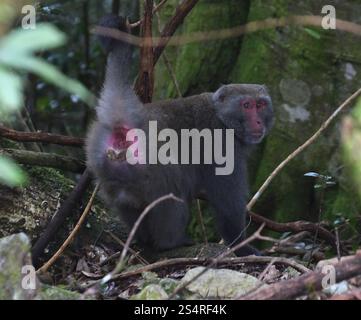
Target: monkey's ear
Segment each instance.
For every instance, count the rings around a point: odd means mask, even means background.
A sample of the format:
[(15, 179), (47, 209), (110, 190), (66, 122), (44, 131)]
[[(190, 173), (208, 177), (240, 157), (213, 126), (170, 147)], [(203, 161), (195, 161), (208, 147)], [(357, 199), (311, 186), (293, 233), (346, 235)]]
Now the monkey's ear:
[[(110, 14), (105, 16), (100, 20), (99, 25), (99, 26), (103, 27), (116, 29), (125, 32), (129, 33), (130, 32), (128, 20), (126, 17), (119, 16), (112, 14)], [(103, 48), (107, 53), (111, 51), (114, 47), (116, 45), (117, 39), (105, 36), (99, 36), (99, 40)]]
[(266, 94), (270, 93), (269, 92), (268, 87), (264, 84), (262, 84), (262, 87)]
[(227, 96), (227, 87), (226, 85), (222, 85), (215, 93), (213, 93), (212, 99), (215, 104), (219, 103), (223, 103), (224, 101)]

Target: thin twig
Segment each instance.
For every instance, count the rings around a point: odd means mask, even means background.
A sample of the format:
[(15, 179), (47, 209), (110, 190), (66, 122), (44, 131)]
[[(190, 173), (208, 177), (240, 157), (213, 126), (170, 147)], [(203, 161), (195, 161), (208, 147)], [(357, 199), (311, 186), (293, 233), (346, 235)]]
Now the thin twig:
[[(140, 254), (130, 247), (129, 248), (129, 252), (134, 255), (139, 262), (146, 265), (150, 263), (140, 255)], [(125, 243), (118, 237), (112, 232), (110, 231), (106, 231), (123, 249), (125, 247)], [(119, 255), (120, 257), (120, 254)]]
[(247, 205), (247, 209), (250, 210), (271, 182), (286, 165), (294, 158), (299, 154), (307, 147), (313, 143), (330, 124), (335, 117), (347, 106), (357, 97), (361, 94), (361, 88), (360, 88), (343, 102), (331, 115), (312, 136), (304, 143), (289, 155), (286, 159), (281, 162), (266, 180)]
[(274, 257), (269, 263), (267, 266), (258, 277), (258, 280), (263, 281), (263, 280), (265, 276), (273, 265), (274, 265), (276, 258)]
[(200, 0), (183, 0), (177, 7), (175, 13), (171, 19), (167, 22), (162, 31), (160, 35), (160, 41), (154, 49), (154, 64), (156, 64), (168, 43), (178, 28), (183, 22), (184, 20), (193, 8), (198, 2)]
[(297, 232), (308, 231), (314, 233), (318, 230), (319, 236), (326, 240), (330, 244), (336, 249), (336, 239), (334, 235), (329, 231), (323, 227), (319, 227), (315, 224), (311, 222), (305, 221), (300, 221), (288, 222), (282, 223), (271, 220), (253, 212), (249, 212), (250, 218), (251, 216), (252, 221), (260, 224), (265, 223), (266, 228), (279, 232), (289, 232), (287, 231)]
[[(168, 72), (169, 73), (171, 77), (177, 92), (178, 96), (178, 97), (182, 97), (182, 95), (178, 81), (176, 77), (176, 75), (172, 67), (167, 55), (165, 51), (163, 53), (163, 59)], [(156, 12), (157, 22), (158, 30), (161, 34), (161, 30), (160, 17), (158, 12)]]
[[(130, 277), (136, 276), (145, 272), (156, 270), (160, 270), (166, 268), (178, 266), (191, 266), (198, 265), (205, 266), (213, 263), (215, 259), (213, 258), (173, 258), (175, 259), (162, 260), (145, 266), (138, 269), (123, 273), (115, 275), (112, 279), (114, 281), (119, 280), (123, 280)], [(282, 257), (254, 256), (248, 256), (244, 257), (238, 257), (226, 258), (216, 262), (217, 267), (221, 266), (225, 266), (243, 264), (257, 264), (268, 263), (272, 261), (275, 264), (291, 266), (298, 271), (302, 273), (306, 273), (311, 271), (311, 270), (299, 263), (298, 263), (293, 259), (289, 259)]]
[[(159, 4), (155, 5), (153, 10), (153, 14), (158, 14), (158, 12), (163, 6), (167, 1), (168, 0), (162, 0)], [(143, 23), (143, 19), (141, 19), (133, 23), (129, 24), (130, 29), (131, 28), (134, 28), (139, 26)]]
[(121, 254), (119, 261), (113, 271), (105, 276), (101, 281), (102, 285), (108, 282), (113, 279), (114, 276), (123, 268), (126, 255), (129, 249), (130, 244), (134, 237), (136, 232), (138, 229), (141, 223), (148, 213), (155, 207), (160, 203), (164, 201), (169, 199), (181, 202), (183, 201), (182, 199), (175, 197), (172, 193), (167, 195), (166, 195), (159, 198), (154, 201), (147, 206), (140, 215), (134, 224), (130, 232)]
[(76, 225), (68, 237), (64, 242), (60, 248), (58, 250), (41, 268), (37, 270), (38, 273), (42, 273), (47, 271), (49, 268), (58, 258), (64, 251), (70, 243), (74, 238), (76, 234), (79, 230), (85, 219), (90, 211), (93, 202), (99, 187), (99, 184), (97, 184), (94, 190), (88, 203)]
[(337, 226), (335, 228), (336, 243), (337, 253), (337, 257), (340, 262), (341, 259), (340, 244), (339, 234), (339, 230)]
[[(172, 35), (157, 37), (153, 37), (153, 47), (158, 48), (162, 52), (164, 48), (164, 43), (168, 46), (181, 46), (192, 43), (196, 43), (228, 39), (263, 30), (272, 29), (289, 26), (312, 26), (321, 28), (323, 16), (317, 16), (309, 15), (307, 16), (290, 16), (276, 19), (272, 18), (257, 21), (253, 21), (243, 25), (225, 29), (200, 32), (196, 32), (186, 35)], [(91, 30), (91, 33), (114, 38), (120, 40), (126, 41), (134, 45), (141, 46), (143, 43), (144, 39), (115, 29), (96, 26)], [(337, 30), (354, 34), (360, 36), (361, 34), (361, 25), (341, 19), (336, 19), (337, 26)], [(157, 53), (154, 63), (159, 58)]]
[(203, 215), (200, 204), (200, 200), (198, 198), (197, 200), (197, 208), (198, 216), (201, 227), (203, 237), (204, 241), (205, 244), (208, 245), (208, 240), (206, 232), (205, 227), (203, 216)]

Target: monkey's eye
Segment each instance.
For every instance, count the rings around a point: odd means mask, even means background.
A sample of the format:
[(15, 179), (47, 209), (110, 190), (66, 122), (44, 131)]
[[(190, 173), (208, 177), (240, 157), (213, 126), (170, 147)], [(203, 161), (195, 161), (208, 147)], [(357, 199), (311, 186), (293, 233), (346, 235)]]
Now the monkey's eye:
[(250, 107), (250, 103), (247, 101), (243, 103), (243, 107), (247, 109), (251, 108)]
[(257, 108), (257, 109), (261, 109), (265, 107), (266, 107), (266, 101), (262, 100), (258, 100), (260, 101), (257, 101), (257, 106), (256, 104)]

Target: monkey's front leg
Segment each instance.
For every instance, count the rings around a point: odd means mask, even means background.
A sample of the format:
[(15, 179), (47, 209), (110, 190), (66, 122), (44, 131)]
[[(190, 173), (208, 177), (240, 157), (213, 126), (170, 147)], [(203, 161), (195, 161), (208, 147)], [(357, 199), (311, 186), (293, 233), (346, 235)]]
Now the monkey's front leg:
[[(206, 187), (208, 199), (215, 211), (216, 221), (219, 231), (226, 244), (233, 247), (244, 240), (246, 236), (246, 203), (245, 199), (246, 187), (240, 183), (234, 182), (238, 180), (231, 176), (209, 176), (208, 186)], [(237, 256), (257, 255), (261, 255), (260, 251), (249, 245), (245, 245), (235, 252)]]

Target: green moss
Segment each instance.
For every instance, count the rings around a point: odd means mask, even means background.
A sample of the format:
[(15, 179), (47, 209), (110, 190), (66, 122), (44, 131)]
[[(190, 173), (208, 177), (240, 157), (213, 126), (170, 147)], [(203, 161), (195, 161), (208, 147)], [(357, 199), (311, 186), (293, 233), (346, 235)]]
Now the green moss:
[[(252, 191), (255, 192), (280, 162), (305, 141), (316, 131), (326, 117), (330, 115), (337, 104), (338, 97), (335, 93), (335, 87), (330, 85), (331, 79), (340, 79), (339, 69), (334, 69), (330, 64), (334, 59), (330, 53), (334, 49), (339, 50), (335, 33), (317, 28), (307, 28), (292, 26), (271, 30), (264, 30), (246, 35), (242, 44), (242, 48), (235, 67), (231, 75), (231, 82), (264, 83), (269, 88), (274, 104), (277, 120), (274, 128), (263, 146), (258, 149), (258, 155), (254, 156), (251, 165), (252, 171), (251, 175)], [(330, 156), (338, 152), (335, 143), (337, 139), (338, 132), (327, 132), (301, 154), (291, 161), (274, 180), (256, 205), (255, 210), (263, 214), (272, 214), (275, 219), (280, 221), (293, 220), (300, 218), (316, 220), (320, 201), (313, 187), (314, 183), (312, 179), (304, 177), (305, 172), (314, 171), (327, 174), (331, 169)], [(302, 81), (308, 86), (311, 94), (311, 100), (304, 107), (309, 114), (308, 120), (289, 122), (289, 115), (283, 106), (286, 102), (289, 108), (299, 107), (284, 100), (280, 90), (280, 82), (285, 79), (296, 79)], [(271, 17), (279, 17), (294, 14), (309, 14), (309, 10), (315, 5), (313, 1), (304, 1), (300, 3), (285, 0), (272, 2), (256, 0), (251, 3), (248, 20), (253, 21)], [(336, 187), (334, 193), (335, 202), (328, 201), (326, 206), (331, 206), (331, 211), (339, 210), (342, 205), (347, 205), (344, 189)], [(322, 89), (321, 94), (314, 94), (313, 90), (316, 86)]]
[[(44, 300), (80, 300), (84, 298), (79, 293), (71, 291), (65, 289), (60, 287), (56, 287), (48, 286), (43, 285), (43, 287), (40, 293), (38, 294), (37, 299)], [(91, 299), (88, 296), (87, 299)]]
[(34, 178), (35, 178), (42, 181), (42, 185), (45, 189), (54, 187), (54, 183), (56, 183), (57, 187), (57, 189), (62, 189), (65, 193), (70, 191), (74, 185), (74, 181), (65, 177), (55, 169), (51, 168), (39, 167), (33, 166), (35, 167), (28, 167), (27, 169), (27, 173)]
[[(228, 75), (233, 66), (239, 50), (240, 44), (240, 39), (229, 39), (231, 40), (205, 42), (188, 44), (178, 48), (169, 48), (167, 51), (175, 71), (176, 77), (180, 85), (182, 95), (189, 95), (198, 92), (215, 90), (222, 82), (227, 82)], [(186, 19), (181, 30), (182, 35), (192, 35), (193, 32), (202, 31), (217, 30), (245, 23), (248, 10), (248, 1), (228, 0), (215, 1), (213, 0), (201, 0), (194, 8)], [(156, 97), (176, 97), (177, 93), (172, 80), (167, 73), (166, 69), (161, 64), (157, 68), (157, 77), (156, 81), (157, 91)]]

